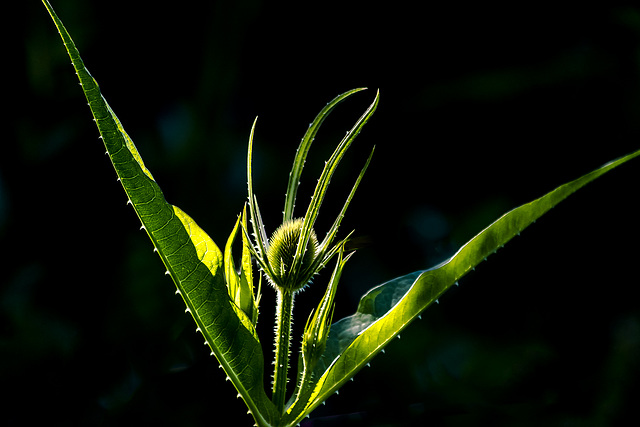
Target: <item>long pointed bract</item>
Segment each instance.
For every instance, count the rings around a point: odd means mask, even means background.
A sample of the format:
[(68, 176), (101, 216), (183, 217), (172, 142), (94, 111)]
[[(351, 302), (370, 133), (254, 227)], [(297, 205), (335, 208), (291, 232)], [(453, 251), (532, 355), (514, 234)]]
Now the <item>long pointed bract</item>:
[(322, 123), (325, 119), (337, 105), (351, 95), (355, 93), (367, 89), (365, 88), (357, 88), (339, 95), (326, 105), (309, 125), (308, 129), (301, 141), (296, 153), (291, 171), (289, 177), (283, 213), (283, 223), (289, 220), (293, 219), (293, 214), (297, 192), (301, 175), (309, 149)]
[(349, 147), (368, 120), (375, 111), (379, 100), (379, 91), (378, 91), (373, 102), (367, 109), (352, 128), (342, 140), (324, 167), (313, 194), (311, 202), (304, 217), (303, 225), (294, 259), (294, 264), (292, 268), (294, 272), (300, 268), (302, 261), (302, 256), (308, 242), (322, 203), (326, 194), (331, 179), (335, 170)]

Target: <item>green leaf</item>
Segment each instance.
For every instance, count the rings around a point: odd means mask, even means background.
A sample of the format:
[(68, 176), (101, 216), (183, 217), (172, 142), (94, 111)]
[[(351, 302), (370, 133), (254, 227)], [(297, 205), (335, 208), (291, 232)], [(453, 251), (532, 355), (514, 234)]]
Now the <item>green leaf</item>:
[(314, 391), (304, 409), (293, 407), (288, 420), (292, 425), (298, 422), (352, 377), (424, 310), (467, 273), (515, 236), (575, 191), (614, 168), (640, 155), (640, 150), (609, 163), (577, 179), (559, 187), (540, 198), (512, 210), (501, 217), (460, 248), (451, 258), (428, 270), (415, 272), (392, 280), (372, 289), (362, 297), (355, 314), (342, 319), (332, 325), (325, 351), (315, 370), (314, 376), (317, 380)]
[(47, 1), (43, 1), (60, 33), (79, 79), (110, 159), (132, 206), (165, 265), (186, 305), (207, 343), (254, 416), (259, 425), (271, 425), (278, 417), (275, 413), (273, 405), (264, 392), (263, 381), (264, 363), (262, 349), (251, 321), (243, 321), (244, 312), (238, 309), (229, 297), (225, 279), (222, 253), (208, 235), (186, 214), (178, 208), (167, 203), (160, 188), (143, 162), (135, 146), (118, 119), (102, 96), (98, 85), (86, 68), (69, 34)]
[(241, 231), (243, 244), (242, 249), (241, 268), (240, 272), (236, 271), (232, 248), (239, 230), (241, 221), (245, 229), (246, 227), (246, 207), (238, 218), (225, 246), (224, 258), (225, 272), (225, 277), (230, 298), (242, 312), (240, 316), (242, 321), (246, 315), (246, 319), (251, 323), (250, 329), (254, 329), (257, 323), (258, 313), (258, 308), (260, 297), (260, 288), (255, 299), (254, 297), (253, 277), (250, 248), (248, 240)]

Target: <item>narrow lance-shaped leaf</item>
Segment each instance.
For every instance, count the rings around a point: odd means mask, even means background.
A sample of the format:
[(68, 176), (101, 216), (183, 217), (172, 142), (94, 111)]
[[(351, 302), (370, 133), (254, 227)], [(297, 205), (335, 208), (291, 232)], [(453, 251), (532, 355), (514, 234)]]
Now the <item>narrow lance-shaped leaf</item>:
[(241, 221), (241, 215), (239, 215), (225, 246), (224, 255), (224, 273), (229, 295), (232, 301), (234, 301), (237, 306), (240, 307), (239, 288), (240, 290), (240, 276), (236, 270), (233, 258), (232, 249)]
[(342, 319), (332, 325), (325, 351), (314, 372), (319, 381), (305, 409), (296, 407), (287, 419), (287, 425), (294, 425), (350, 379), (427, 307), (462, 277), (515, 236), (567, 197), (590, 182), (616, 167), (640, 155), (639, 150), (617, 160), (610, 162), (595, 170), (505, 214), (465, 244), (451, 258), (428, 270), (415, 272), (392, 280), (372, 289), (362, 297), (355, 314)]
[(178, 208), (167, 203), (162, 192), (149, 171), (145, 166), (135, 146), (102, 95), (98, 85), (86, 68), (70, 36), (48, 2), (42, 0), (57, 27), (79, 79), (105, 146), (116, 172), (129, 200), (177, 287), (200, 332), (246, 403), (259, 425), (270, 425), (277, 417), (273, 405), (264, 392), (263, 383), (263, 356), (261, 347), (251, 323), (241, 321), (229, 297), (224, 278), (222, 253), (205, 232), (186, 214)]
[[(251, 311), (251, 317), (254, 328), (258, 318), (259, 306), (261, 298), (262, 280), (262, 275), (258, 274), (258, 286), (257, 291), (254, 287), (254, 281), (252, 255), (251, 250), (252, 246), (246, 235), (242, 232), (242, 243), (241, 266), (240, 276), (241, 298), (243, 310), (248, 312)], [(242, 225), (243, 229), (247, 229), (247, 212), (245, 206), (243, 210), (242, 219)]]
[(260, 288), (254, 298), (253, 273), (252, 275), (251, 255), (248, 242), (242, 231), (242, 249), (241, 268), (239, 272), (236, 269), (233, 254), (233, 246), (239, 231), (241, 222), (244, 228), (246, 228), (246, 206), (242, 213), (238, 218), (225, 246), (224, 257), (224, 270), (225, 278), (230, 298), (241, 312), (241, 321), (244, 315), (252, 325), (250, 329), (254, 328), (257, 322), (258, 312), (258, 307), (260, 296)]

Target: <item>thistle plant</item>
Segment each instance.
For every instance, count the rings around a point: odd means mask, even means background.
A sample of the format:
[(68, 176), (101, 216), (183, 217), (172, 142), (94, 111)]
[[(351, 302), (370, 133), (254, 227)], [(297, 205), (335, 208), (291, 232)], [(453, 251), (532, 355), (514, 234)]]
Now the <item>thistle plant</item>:
[[(246, 405), (257, 426), (294, 426), (349, 380), (442, 294), (467, 273), (557, 204), (588, 183), (640, 154), (640, 150), (613, 161), (530, 202), (506, 213), (470, 240), (448, 259), (434, 267), (402, 276), (374, 287), (362, 297), (354, 314), (333, 323), (334, 300), (343, 269), (353, 253), (344, 248), (350, 233), (338, 238), (340, 225), (371, 161), (372, 150), (337, 217), (321, 240), (314, 227), (332, 177), (341, 160), (378, 105), (379, 94), (340, 142), (325, 165), (304, 215), (296, 217), (295, 208), (297, 191), (309, 149), (322, 123), (338, 104), (363, 89), (355, 89), (337, 96), (324, 107), (311, 123), (298, 147), (288, 181), (281, 225), (269, 234), (264, 225), (253, 186), (252, 173), (253, 140), (256, 124), (254, 120), (248, 140), (247, 171), (248, 201), (240, 213), (222, 251), (191, 217), (179, 208), (168, 203), (130, 138), (102, 95), (98, 85), (86, 68), (69, 34), (47, 0), (43, 0), (61, 36), (78, 77), (104, 144), (123, 189), (174, 283), (205, 342)], [(287, 388), (292, 364), (290, 360), (292, 311), (296, 294), (310, 284), (321, 270), (334, 263), (324, 295), (308, 317), (303, 331), (293, 393), (288, 397)], [(273, 378), (270, 394), (264, 388), (265, 359), (262, 345), (256, 329), (262, 297), (263, 277), (275, 291), (277, 298)], [(239, 269), (235, 264), (233, 245), (239, 238), (242, 243)]]

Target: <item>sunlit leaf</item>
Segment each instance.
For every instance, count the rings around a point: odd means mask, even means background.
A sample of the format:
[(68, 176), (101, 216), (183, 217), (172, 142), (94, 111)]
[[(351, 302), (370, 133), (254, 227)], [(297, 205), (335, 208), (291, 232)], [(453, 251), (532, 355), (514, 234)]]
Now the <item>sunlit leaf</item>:
[(208, 235), (182, 210), (166, 202), (163, 193), (144, 163), (134, 144), (122, 127), (118, 119), (102, 96), (98, 85), (85, 67), (69, 34), (47, 1), (43, 0), (61, 35), (79, 79), (103, 141), (118, 177), (129, 200), (167, 269), (195, 322), (204, 339), (257, 420), (266, 425), (276, 418), (272, 404), (264, 392), (263, 383), (264, 360), (261, 346), (251, 322), (244, 319), (242, 311), (237, 309), (229, 297), (223, 271), (223, 255)]
[(299, 421), (303, 415), (311, 411), (349, 380), (392, 340), (430, 305), (467, 273), (567, 197), (590, 182), (620, 165), (640, 155), (639, 150), (617, 160), (610, 162), (595, 170), (505, 214), (465, 244), (451, 258), (428, 270), (415, 272), (389, 281), (372, 289), (363, 296), (355, 313), (334, 323), (331, 328), (324, 355), (315, 370), (315, 389), (305, 408), (291, 408), (291, 422)]

